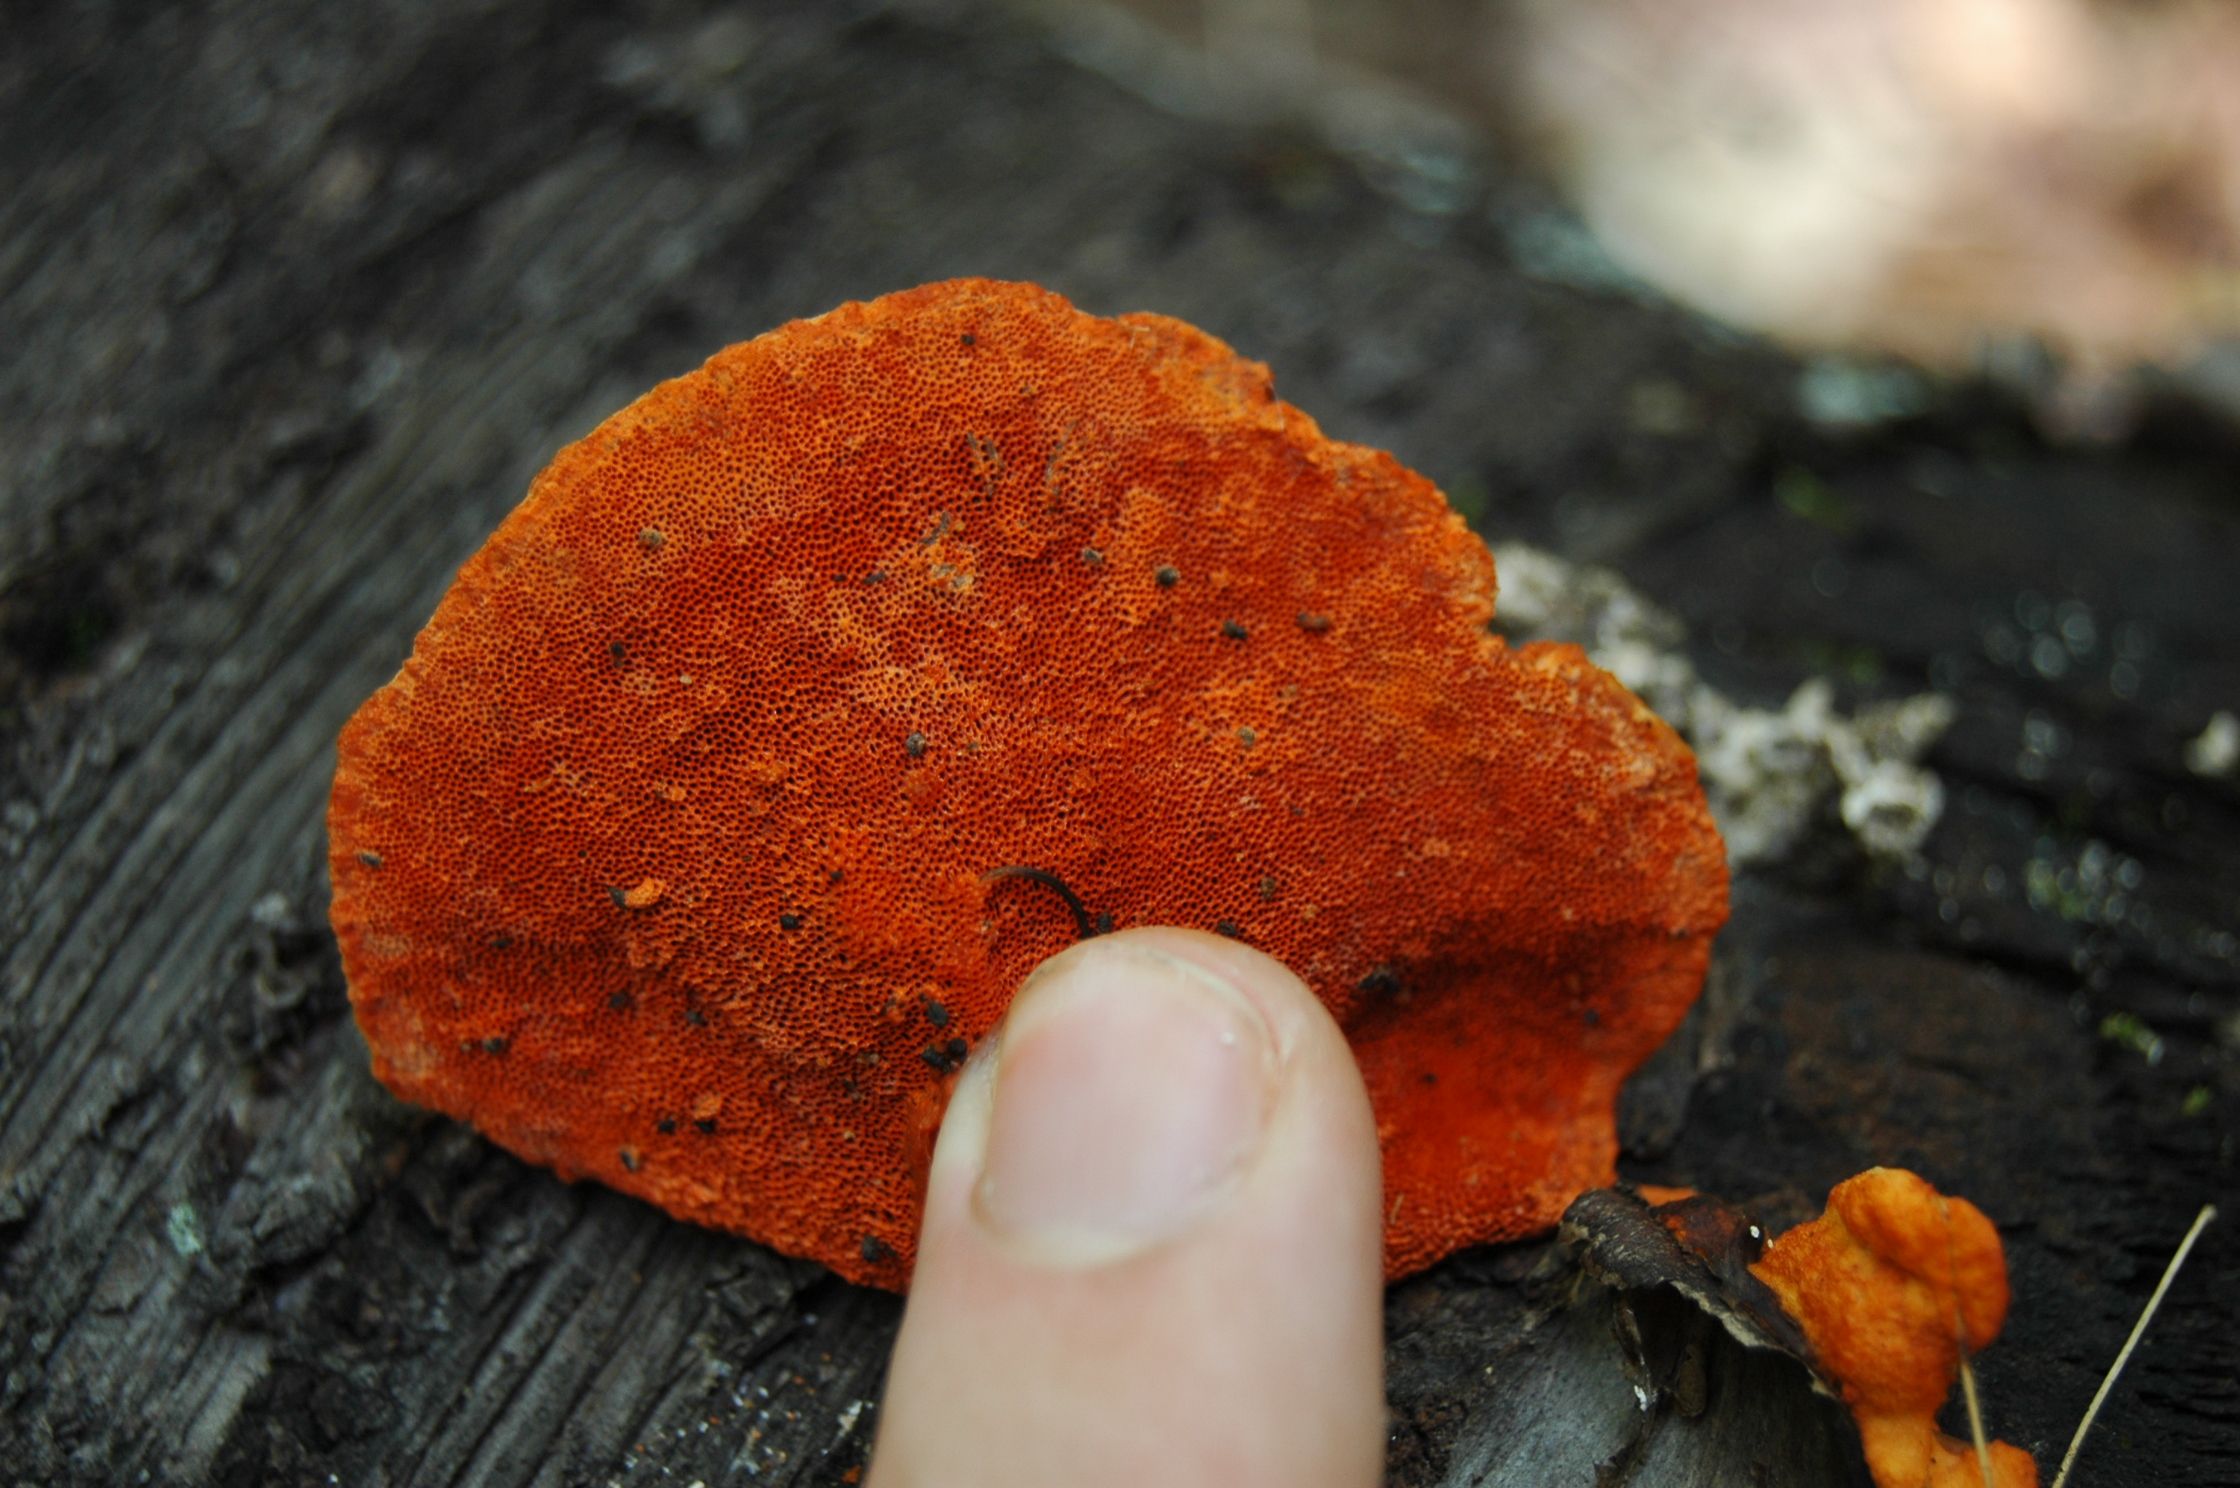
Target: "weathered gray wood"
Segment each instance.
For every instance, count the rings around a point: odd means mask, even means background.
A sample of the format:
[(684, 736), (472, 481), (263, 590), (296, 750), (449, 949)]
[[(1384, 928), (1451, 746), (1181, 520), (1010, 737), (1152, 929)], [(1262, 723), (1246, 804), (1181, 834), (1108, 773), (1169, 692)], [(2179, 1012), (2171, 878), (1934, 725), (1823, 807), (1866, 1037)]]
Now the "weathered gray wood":
[[(367, 1076), (323, 920), (322, 814), (335, 728), (395, 666), (451, 573), (564, 439), (718, 345), (852, 297), (964, 271), (1039, 278), (1099, 311), (1152, 307), (1195, 320), (1276, 366), (1283, 391), (1340, 434), (1387, 445), (1444, 483), (1488, 530), (1614, 563), (1691, 622), (1701, 666), (1770, 700), (1816, 670), (1956, 693), (1961, 721), (1937, 757), (1955, 801), (1918, 874), (1875, 872), (1829, 845), (1743, 884), (1707, 1007), (1636, 1091), (1629, 1170), (1803, 1216), (1830, 1182), (1875, 1160), (1912, 1162), (2005, 1225), (2019, 1294), (2008, 1338), (1981, 1363), (1995, 1426), (2051, 1461), (2194, 1205), (2232, 1190), (2240, 795), (2182, 768), (2181, 742), (2240, 696), (2240, 621), (2224, 598), (2240, 549), (2232, 432), (2166, 421), (2129, 450), (2077, 457), (2038, 448), (2013, 411), (1977, 394), (1860, 443), (1815, 432), (1790, 411), (1791, 364), (1654, 307), (1523, 277), (1497, 224), (1537, 205), (1472, 175), (1447, 207), (1383, 191), (1309, 135), (1183, 121), (1059, 60), (1017, 22), (967, 9), (777, 1), (731, 9), (242, 2), (148, 16), (126, 7), (17, 7), (0, 60), (0, 743), (0, 1464), (17, 1482), (830, 1482), (862, 1461), (897, 1303), (593, 1188), (569, 1188), (389, 1099)], [(1846, 1429), (1779, 1361), (1720, 1359), (1704, 1417), (1637, 1412), (1592, 1309), (1568, 1311), (1534, 1246), (1459, 1258), (1391, 1295), (1394, 1482), (1665, 1482), (1810, 1481)], [(2092, 1484), (2211, 1481), (2240, 1472), (2232, 1337), (2240, 1255), (2228, 1226), (2205, 1243), (2087, 1458)], [(1635, 389), (1678, 386), (1693, 423), (1628, 424)], [(2159, 1064), (2097, 1033), (2119, 1011), (2160, 1034)], [(1773, 487), (1799, 470), (1834, 500), (1784, 506)]]

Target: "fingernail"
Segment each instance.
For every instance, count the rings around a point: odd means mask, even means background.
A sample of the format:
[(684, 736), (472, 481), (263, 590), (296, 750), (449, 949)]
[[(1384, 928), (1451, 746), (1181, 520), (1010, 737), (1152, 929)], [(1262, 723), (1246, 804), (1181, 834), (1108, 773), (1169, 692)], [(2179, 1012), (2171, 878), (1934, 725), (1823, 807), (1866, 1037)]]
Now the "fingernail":
[(1092, 940), (1052, 961), (1020, 990), (998, 1048), (986, 1149), (974, 1203), (982, 1223), (1050, 1264), (1105, 1265), (1177, 1235), (1219, 1202), (1258, 1151), (1276, 1087), (1275, 1041), (1263, 1014), (1217, 970), (1138, 944)]

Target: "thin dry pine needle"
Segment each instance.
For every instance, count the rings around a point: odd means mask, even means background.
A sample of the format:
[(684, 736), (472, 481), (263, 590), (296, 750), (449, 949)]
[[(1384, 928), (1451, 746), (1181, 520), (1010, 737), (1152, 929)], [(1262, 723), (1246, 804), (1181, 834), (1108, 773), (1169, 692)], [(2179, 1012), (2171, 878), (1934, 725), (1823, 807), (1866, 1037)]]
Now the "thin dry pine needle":
[(1984, 1488), (1995, 1488), (1989, 1440), (1984, 1423), (1978, 1386), (1970, 1363), (1965, 1323), (1956, 1282), (1958, 1266), (1951, 1226), (1951, 1211), (1949, 1201), (1941, 1195), (1938, 1200), (1939, 1213), (1944, 1223), (1948, 1252), (1948, 1265), (1955, 1280), (1953, 1318), (1959, 1372), (1972, 1440)]
[(1980, 1399), (1975, 1374), (1964, 1352), (1959, 1360), (1959, 1374), (1970, 1427), (1971, 1436), (1984, 1488), (1994, 1488), (1994, 1475), (1987, 1432), (1984, 1425)]
[(2086, 1437), (2104, 1403), (2202, 1232), (2216, 1216), (2214, 1205), (2204, 1205), (2179, 1245), (2130, 1333), (2091, 1401), (2069, 1445), (2051, 1488), (2064, 1488)]

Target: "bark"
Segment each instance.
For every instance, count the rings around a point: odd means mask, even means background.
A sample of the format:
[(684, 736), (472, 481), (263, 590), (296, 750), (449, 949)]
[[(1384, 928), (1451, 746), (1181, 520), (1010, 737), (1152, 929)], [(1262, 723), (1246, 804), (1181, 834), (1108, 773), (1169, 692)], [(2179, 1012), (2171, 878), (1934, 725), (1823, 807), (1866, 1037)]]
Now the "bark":
[[(1937, 684), (1961, 709), (1936, 757), (1952, 806), (1916, 870), (1873, 868), (1825, 833), (1799, 858), (1744, 878), (1705, 1007), (1629, 1097), (1627, 1172), (1804, 1217), (1833, 1181), (1875, 1161), (1911, 1164), (2002, 1222), (2018, 1295), (2008, 1335), (1980, 1364), (1994, 1429), (2052, 1461), (2196, 1205), (2232, 1187), (2240, 793), (2183, 767), (2182, 743), (2240, 695), (2232, 431), (2165, 414), (2122, 450), (2050, 451), (1998, 397), (1963, 389), (1871, 438), (1829, 436), (1792, 411), (1795, 364), (1637, 298), (1527, 278), (1502, 227), (1547, 206), (1466, 154), (1460, 195), (1418, 192), (1298, 131), (1182, 119), (1059, 57), (1018, 21), (970, 9), (792, 0), (745, 6), (244, 2), (195, 8), (12, 6), (0, 73), (0, 459), (0, 1463), (21, 1483), (831, 1483), (863, 1464), (899, 1303), (592, 1187), (569, 1187), (391, 1099), (370, 1080), (324, 920), (323, 809), (338, 724), (397, 664), (453, 572), (561, 442), (720, 345), (847, 299), (965, 271), (1042, 280), (1096, 311), (1153, 308), (1194, 320), (1276, 367), (1286, 397), (1437, 478), (1485, 531), (1613, 564), (1691, 623), (1696, 661), (1740, 694), (1773, 701), (1817, 671), (1866, 696)], [(1701, 1412), (1640, 1408), (1618, 1365), (1608, 1295), (1579, 1291), (1545, 1244), (1463, 1255), (1390, 1294), (1394, 1483), (1820, 1483), (1853, 1471), (1848, 1423), (1783, 1360), (1712, 1346)], [(2240, 1476), (2240, 1393), (2230, 1368), (2240, 1251), (2229, 1223), (2204, 1243), (2088, 1451), (2095, 1485)]]

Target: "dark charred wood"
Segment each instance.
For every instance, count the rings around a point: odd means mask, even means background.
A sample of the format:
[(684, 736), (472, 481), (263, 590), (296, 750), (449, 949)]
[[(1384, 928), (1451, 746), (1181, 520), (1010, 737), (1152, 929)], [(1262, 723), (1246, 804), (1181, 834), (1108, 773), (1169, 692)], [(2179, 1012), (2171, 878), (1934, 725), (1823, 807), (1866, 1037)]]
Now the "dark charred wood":
[[(2050, 450), (1998, 395), (1968, 390), (1864, 439), (1821, 432), (1792, 411), (1796, 364), (1655, 304), (1526, 278), (1498, 224), (1547, 205), (1467, 156), (1437, 210), (1300, 131), (1180, 119), (1063, 60), (1020, 23), (970, 8), (776, 0), (749, 6), (243, 3), (215, 7), (12, 6), (0, 59), (0, 1075), (0, 1463), (21, 1483), (833, 1483), (864, 1461), (899, 1303), (593, 1187), (569, 1187), (391, 1099), (371, 1081), (326, 930), (323, 814), (337, 726), (396, 667), (454, 571), (562, 441), (719, 346), (841, 301), (961, 272), (1039, 279), (1102, 313), (1150, 307), (1195, 321), (1273, 366), (1289, 399), (1429, 473), (1485, 531), (1613, 565), (1689, 622), (1699, 667), (1760, 703), (1833, 668), (1850, 694), (1947, 689), (1959, 721), (1934, 758), (1952, 802), (1917, 871), (1875, 870), (1835, 845), (1743, 879), (1706, 1003), (1628, 1101), (1626, 1175), (1720, 1193), (1778, 1224), (1814, 1213), (1830, 1183), (1874, 1162), (1909, 1164), (2001, 1222), (2016, 1283), (2008, 1334), (1979, 1364), (1993, 1429), (2052, 1462), (2197, 1204), (2233, 1190), (2240, 793), (2184, 767), (2183, 743), (2240, 696), (2240, 439), (2165, 417), (2121, 449)], [(1848, 1425), (1788, 1360), (1701, 1339), (1688, 1388), (1644, 1412), (1621, 1365), (1617, 1293), (1574, 1285), (1542, 1243), (1458, 1257), (1389, 1295), (1393, 1483), (1824, 1483), (1852, 1471)], [(2240, 1306), (2240, 1227), (2213, 1229), (2111, 1404), (2085, 1479), (2097, 1488), (2240, 1478), (2240, 1402), (2229, 1351)], [(1625, 412), (1637, 388), (1680, 388), (1694, 423), (1635, 429)], [(1800, 517), (1772, 489), (1792, 469), (1841, 498), (1841, 522)]]

